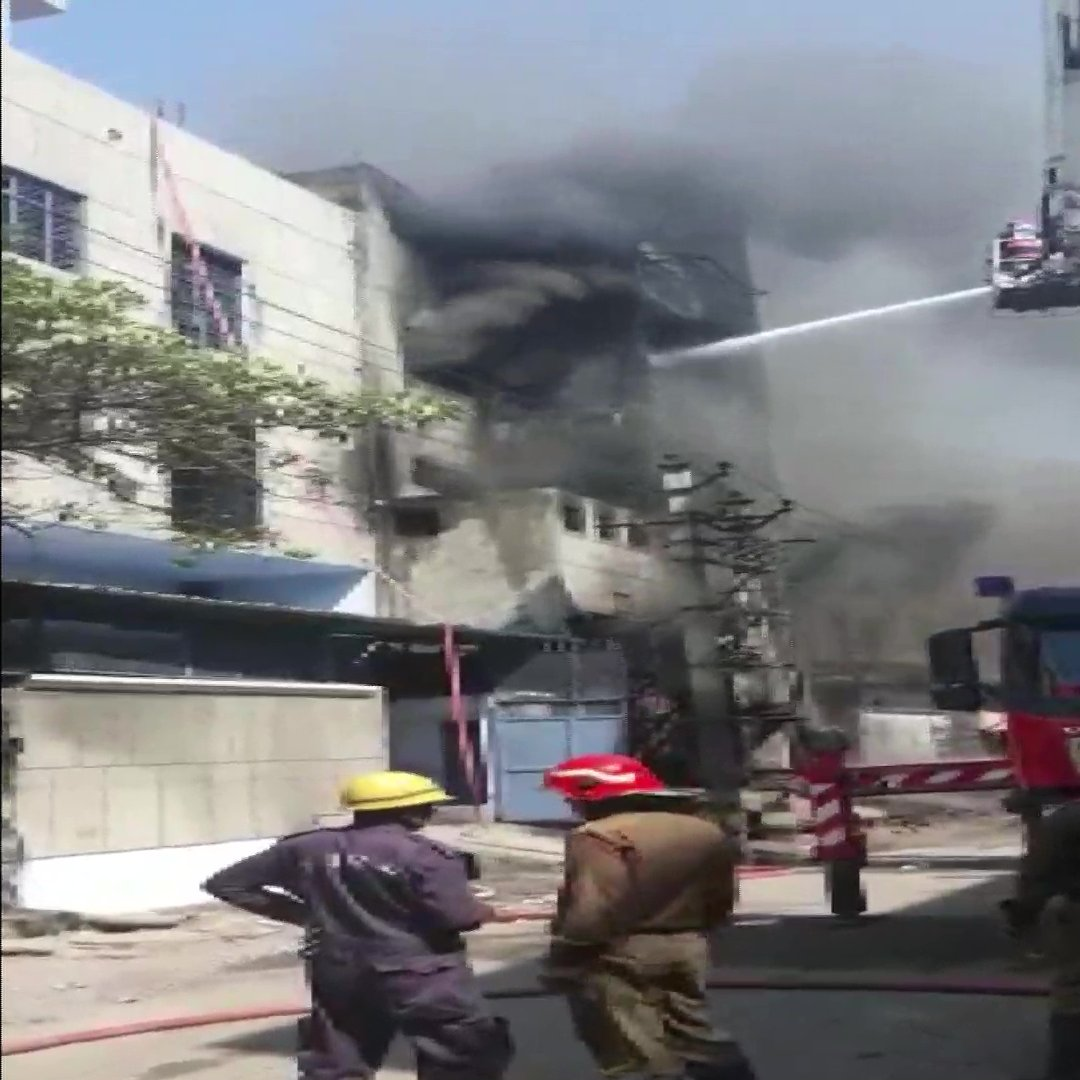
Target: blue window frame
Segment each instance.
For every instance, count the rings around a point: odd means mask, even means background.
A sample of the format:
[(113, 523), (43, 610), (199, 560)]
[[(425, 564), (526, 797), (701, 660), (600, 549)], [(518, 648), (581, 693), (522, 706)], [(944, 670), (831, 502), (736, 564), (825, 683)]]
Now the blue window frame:
[(2, 171), (2, 220), (5, 248), (25, 257), (68, 271), (76, 271), (81, 264), (84, 230), (83, 211), (84, 197), (57, 185), (5, 166)]
[(174, 328), (194, 343), (209, 348), (223, 348), (230, 344), (241, 345), (243, 336), (242, 309), (243, 265), (241, 261), (217, 250), (200, 245), (201, 258), (206, 268), (215, 299), (222, 312), (226, 326), (222, 326), (209, 305), (205, 289), (196, 272), (189, 245), (183, 237), (174, 234), (172, 240), (170, 308)]

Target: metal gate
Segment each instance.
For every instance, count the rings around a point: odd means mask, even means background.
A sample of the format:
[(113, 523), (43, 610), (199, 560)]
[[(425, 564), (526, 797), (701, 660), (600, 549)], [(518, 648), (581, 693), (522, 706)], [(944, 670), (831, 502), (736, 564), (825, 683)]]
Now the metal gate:
[(542, 777), (545, 770), (567, 757), (590, 753), (621, 752), (625, 744), (627, 702), (623, 698), (587, 701), (577, 700), (537, 700), (535, 695), (520, 694), (493, 698), (488, 705), (487, 728), (491, 738), (496, 819), (524, 823), (543, 823), (569, 820), (571, 815), (560, 798), (542, 789)]

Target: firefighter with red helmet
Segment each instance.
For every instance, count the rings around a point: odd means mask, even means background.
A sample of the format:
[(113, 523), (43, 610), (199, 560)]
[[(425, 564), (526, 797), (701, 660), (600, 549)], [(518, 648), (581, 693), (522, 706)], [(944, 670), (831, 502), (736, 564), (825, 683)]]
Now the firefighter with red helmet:
[(730, 918), (736, 900), (735, 853), (723, 828), (703, 815), (701, 793), (669, 790), (652, 772), (633, 758), (603, 754), (572, 758), (545, 773), (545, 787), (565, 798), (584, 822), (567, 837), (564, 881), (553, 924), (544, 980), (565, 994), (576, 1033), (605, 1075), (700, 1080), (754, 1080), (755, 1073), (735, 1038), (711, 1025), (706, 998), (709, 932)]

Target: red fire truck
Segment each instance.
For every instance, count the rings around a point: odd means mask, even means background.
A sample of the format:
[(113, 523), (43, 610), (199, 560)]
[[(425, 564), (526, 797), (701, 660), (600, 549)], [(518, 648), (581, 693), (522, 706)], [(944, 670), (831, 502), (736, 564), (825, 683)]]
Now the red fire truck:
[[(950, 711), (974, 711), (989, 707), (1002, 715), (1002, 749), (1014, 772), (1017, 805), (1035, 806), (1080, 797), (1080, 588), (1037, 588), (1016, 592), (1009, 578), (989, 578), (978, 581), (980, 595), (1000, 597), (1002, 606), (999, 616), (970, 628), (946, 630), (933, 635), (929, 642), (932, 694), (936, 707)], [(978, 634), (998, 635), (999, 677), (991, 686), (983, 681), (973, 645)]]
[[(1002, 718), (994, 756), (935, 764), (846, 765), (843, 746), (806, 747), (795, 766), (797, 785), (810, 800), (815, 858), (824, 865), (833, 915), (855, 919), (867, 909), (859, 873), (866, 864), (866, 839), (854, 810), (853, 799), (884, 795), (1001, 791), (1007, 793), (1006, 806), (1022, 817), (1028, 836), (1038, 827), (1045, 807), (1080, 798), (1080, 586), (1016, 590), (1010, 578), (994, 577), (977, 580), (977, 595), (1001, 602), (997, 616), (972, 626), (939, 631), (928, 642), (932, 698), (936, 707), (949, 712), (993, 711)], [(994, 646), (997, 672), (994, 682), (986, 681), (977, 656), (979, 638)]]

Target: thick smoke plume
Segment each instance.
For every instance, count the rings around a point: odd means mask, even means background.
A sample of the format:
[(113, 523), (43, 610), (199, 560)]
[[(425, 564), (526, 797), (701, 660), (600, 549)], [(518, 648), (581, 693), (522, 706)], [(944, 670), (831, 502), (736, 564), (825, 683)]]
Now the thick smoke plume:
[(824, 535), (791, 566), (788, 579), (799, 618), (799, 639), (805, 659), (827, 665), (841, 659), (857, 659), (864, 662), (899, 661), (922, 662), (922, 639), (946, 621), (962, 599), (956, 590), (973, 548), (986, 539), (999, 517), (994, 506), (969, 499), (919, 505), (889, 506), (866, 515), (857, 529), (834, 529)]
[[(642, 240), (710, 257), (734, 280), (730, 330), (753, 329), (750, 283), (769, 292), (759, 309), (768, 326), (980, 284), (986, 243), (1003, 220), (1035, 214), (1041, 163), (1041, 87), (1036, 60), (1004, 79), (1000, 70), (902, 53), (779, 49), (725, 54), (691, 78), (676, 105), (597, 118), (586, 103), (561, 100), (556, 85), (519, 85), (507, 70), (498, 82), (467, 83), (411, 102), (396, 79), (376, 101), (354, 89), (356, 60), (301, 88), (288, 85), (297, 144), (256, 148), (283, 168), (335, 163), (352, 153), (390, 169), (425, 198), (426, 207), (407, 222), (449, 255), (468, 251), (502, 265), (420, 321), (450, 357), (476, 347), (490, 331), (581, 291), (598, 266), (617, 276)], [(750, 421), (730, 393), (758, 360), (726, 357), (711, 371), (665, 376), (663, 409), (706, 446), (745, 464), (746, 431), (770, 413), (772, 449), (781, 487), (807, 505), (798, 526), (824, 538), (820, 582), (839, 595), (880, 571), (899, 606), (905, 594), (958, 596), (969, 571), (1014, 571), (1023, 579), (1079, 576), (1074, 537), (1080, 534), (1075, 478), (1080, 460), (1074, 417), (1080, 390), (1077, 319), (994, 318), (978, 302), (961, 310), (866, 326), (778, 347), (767, 354), (770, 394)], [(330, 99), (351, 111), (347, 132)], [(419, 67), (402, 75), (425, 84)]]
[[(912, 55), (861, 56), (845, 52), (778, 52), (767, 55), (726, 55), (691, 85), (684, 103), (656, 124), (588, 133), (558, 152), (505, 165), (453, 192), (445, 207), (446, 222), (458, 220), (470, 234), (482, 231), (548, 247), (616, 252), (657, 235), (697, 247), (749, 231), (753, 241), (830, 264), (865, 246), (886, 246), (895, 258), (924, 265), (932, 278), (971, 277), (990, 231), (1003, 218), (1034, 210), (1039, 165), (1037, 117), (982, 69), (965, 69)], [(973, 118), (990, 116), (994, 124), (972, 123)]]
[(592, 268), (573, 268), (534, 262), (499, 262), (484, 263), (470, 283), (471, 287), (452, 295), (437, 308), (424, 308), (410, 321), (408, 346), (414, 354), (422, 356), (427, 367), (459, 362), (477, 355), (494, 335), (521, 325), (551, 304), (583, 302), (598, 293), (628, 291), (634, 286), (629, 275)]

